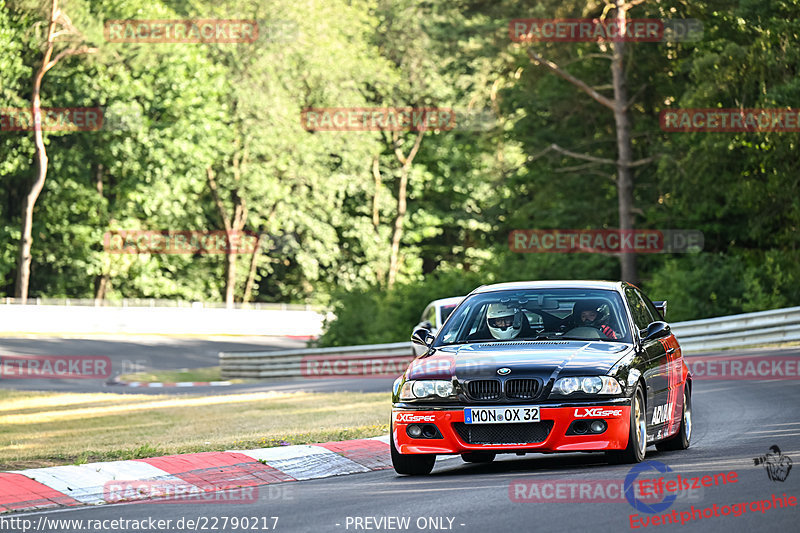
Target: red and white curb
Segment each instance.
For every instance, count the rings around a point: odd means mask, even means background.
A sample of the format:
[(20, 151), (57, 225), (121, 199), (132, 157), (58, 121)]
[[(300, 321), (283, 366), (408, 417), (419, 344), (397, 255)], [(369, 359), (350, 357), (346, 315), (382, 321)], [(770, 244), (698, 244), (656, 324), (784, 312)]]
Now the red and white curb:
[[(282, 482), (313, 479), (386, 469), (391, 467), (388, 436), (310, 445), (298, 445), (250, 450), (234, 450), (222, 452), (207, 452), (122, 461), (117, 461), (0, 472), (0, 513), (70, 506), (114, 503), (106, 501), (108, 484), (115, 481), (130, 482), (153, 482), (166, 486), (179, 485), (196, 493), (212, 492), (237, 487), (251, 487)], [(146, 492), (127, 496), (125, 501), (150, 499), (151, 495)]]

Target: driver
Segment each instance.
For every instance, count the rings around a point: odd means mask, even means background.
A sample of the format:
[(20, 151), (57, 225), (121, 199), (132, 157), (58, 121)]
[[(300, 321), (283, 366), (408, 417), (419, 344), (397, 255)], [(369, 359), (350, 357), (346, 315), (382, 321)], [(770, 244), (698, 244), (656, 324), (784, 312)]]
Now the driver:
[(617, 339), (618, 335), (611, 327), (604, 323), (607, 317), (602, 303), (594, 301), (582, 301), (576, 303), (573, 309), (573, 316), (577, 323), (577, 327), (591, 327), (600, 330), (608, 339)]
[(488, 306), (487, 313), (487, 323), (489, 330), (494, 338), (500, 340), (508, 340), (516, 338), (521, 332), (523, 324), (523, 314), (521, 310), (517, 309), (511, 309), (501, 303), (493, 303)]

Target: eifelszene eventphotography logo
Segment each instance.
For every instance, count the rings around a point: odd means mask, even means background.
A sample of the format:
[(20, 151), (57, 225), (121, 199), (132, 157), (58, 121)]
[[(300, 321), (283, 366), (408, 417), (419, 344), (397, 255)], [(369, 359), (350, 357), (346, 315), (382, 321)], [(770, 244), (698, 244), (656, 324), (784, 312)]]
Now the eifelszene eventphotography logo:
[(763, 466), (767, 473), (768, 478), (774, 482), (778, 481), (783, 482), (787, 479), (792, 467), (792, 462), (791, 458), (781, 453), (780, 449), (777, 445), (773, 445), (765, 455), (753, 459), (755, 466)]

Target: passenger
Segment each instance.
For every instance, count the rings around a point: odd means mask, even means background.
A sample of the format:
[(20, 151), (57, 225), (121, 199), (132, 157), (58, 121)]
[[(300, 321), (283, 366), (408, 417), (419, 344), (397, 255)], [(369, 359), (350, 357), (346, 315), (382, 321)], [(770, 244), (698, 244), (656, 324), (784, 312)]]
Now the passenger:
[(604, 304), (594, 301), (582, 301), (576, 303), (573, 309), (573, 320), (577, 327), (591, 327), (599, 330), (609, 339), (617, 339), (620, 335), (612, 328), (606, 324), (608, 317), (604, 310)]

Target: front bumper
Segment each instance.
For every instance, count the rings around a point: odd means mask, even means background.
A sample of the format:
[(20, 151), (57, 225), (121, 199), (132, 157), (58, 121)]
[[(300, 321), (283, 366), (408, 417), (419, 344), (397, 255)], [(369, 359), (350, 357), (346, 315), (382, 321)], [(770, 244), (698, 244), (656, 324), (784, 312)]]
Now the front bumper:
[[(627, 447), (630, 430), (630, 399), (624, 398), (594, 403), (524, 405), (524, 407), (540, 407), (540, 422), (530, 424), (541, 424), (535, 431), (526, 431), (534, 428), (510, 424), (465, 424), (464, 407), (505, 407), (501, 405), (482, 405), (435, 407), (411, 406), (407, 403), (393, 406), (392, 423), (392, 437), (398, 451), (402, 454), (457, 454), (474, 451), (486, 451), (500, 453), (527, 452), (564, 452), (621, 450)], [(523, 442), (513, 438), (514, 442), (508, 442), (508, 438), (497, 438), (505, 442), (481, 443), (471, 443), (469, 439), (485, 441), (485, 437), (476, 438), (467, 428), (481, 426), (475, 433), (501, 435), (507, 431), (523, 431), (530, 435), (536, 435), (537, 442)], [(606, 430), (598, 434), (568, 434), (571, 424), (577, 420), (589, 421), (602, 420), (607, 424)], [(412, 438), (407, 433), (407, 427), (413, 424), (435, 425), (439, 432), (436, 438)]]

